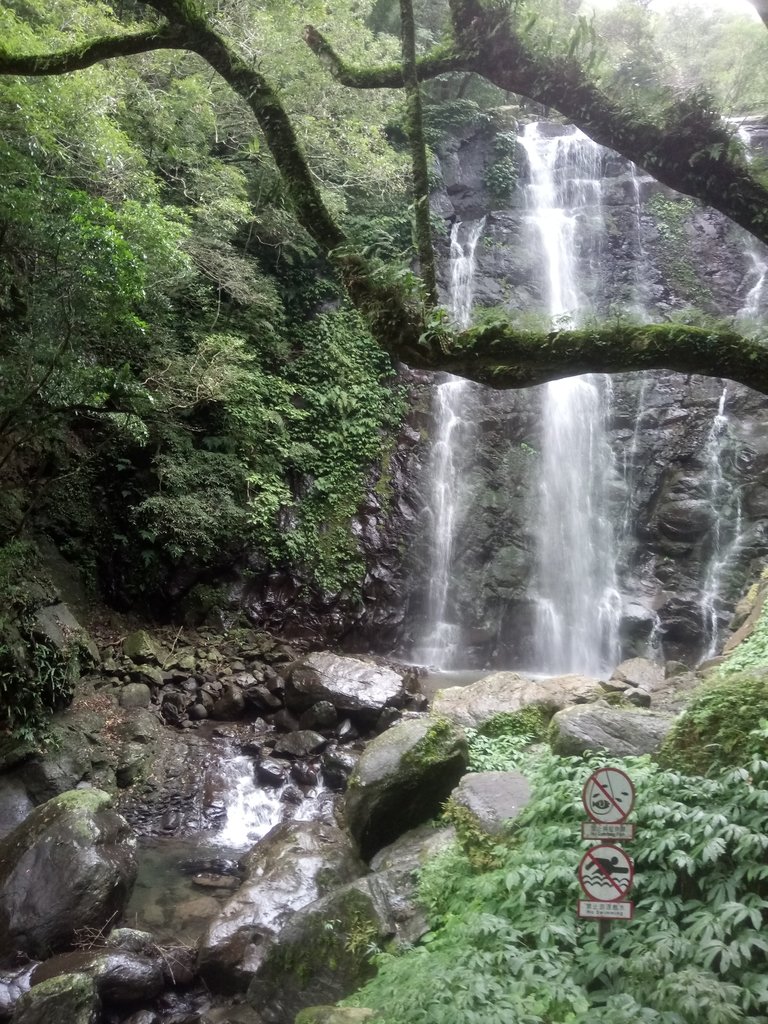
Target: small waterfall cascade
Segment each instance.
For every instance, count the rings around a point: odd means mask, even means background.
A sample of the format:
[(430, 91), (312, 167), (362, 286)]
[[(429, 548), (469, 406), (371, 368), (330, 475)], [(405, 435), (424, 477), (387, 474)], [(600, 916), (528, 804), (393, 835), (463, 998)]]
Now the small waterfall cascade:
[[(616, 577), (616, 543), (608, 506), (609, 488), (616, 475), (613, 455), (607, 439), (606, 424), (611, 399), (609, 378), (588, 375), (552, 382), (544, 389), (538, 558), (534, 636), (534, 669), (550, 674), (568, 672), (599, 674), (618, 661), (621, 600)], [(553, 137), (542, 133), (538, 124), (527, 125), (520, 140), (529, 160), (531, 182), (527, 190), (527, 215), (541, 246), (549, 314), (553, 325), (567, 327), (582, 321), (589, 308), (580, 283), (599, 273), (599, 244), (602, 233), (601, 186), (602, 149), (576, 129)]]
[(742, 504), (740, 490), (728, 480), (723, 470), (723, 464), (729, 447), (729, 421), (725, 411), (727, 392), (727, 385), (721, 393), (717, 411), (708, 435), (704, 456), (706, 468), (712, 514), (712, 521), (710, 529), (711, 549), (703, 584), (700, 604), (704, 643), (703, 648), (703, 659), (712, 658), (717, 650), (720, 624), (719, 617), (723, 585), (742, 541)]
[[(472, 425), (466, 415), (465, 406), (470, 386), (465, 379), (450, 377), (434, 390), (436, 433), (431, 462), (431, 560), (425, 635), (415, 653), (415, 661), (443, 669), (454, 667), (461, 648), (461, 625), (450, 620), (449, 598), (455, 538), (462, 514), (461, 459), (472, 431)], [(482, 220), (455, 223), (452, 227), (450, 242), (450, 282), (449, 307), (452, 319), (459, 328), (469, 326), (472, 312), (476, 249), (486, 223)]]
[[(746, 253), (751, 266), (745, 278), (745, 285), (747, 289), (742, 307), (738, 312), (737, 319), (745, 321), (754, 321), (766, 312), (766, 303), (768, 299), (766, 284), (768, 277), (768, 253), (765, 248), (751, 236), (747, 235)], [(752, 142), (749, 130), (742, 124), (738, 130), (737, 134), (744, 146), (747, 159), (751, 159), (751, 150)]]

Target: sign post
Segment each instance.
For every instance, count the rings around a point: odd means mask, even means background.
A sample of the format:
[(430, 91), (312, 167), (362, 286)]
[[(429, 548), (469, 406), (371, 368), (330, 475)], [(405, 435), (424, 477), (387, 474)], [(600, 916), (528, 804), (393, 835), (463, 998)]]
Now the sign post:
[(582, 802), (590, 821), (582, 824), (582, 839), (603, 840), (592, 847), (584, 854), (577, 871), (578, 880), (587, 899), (579, 899), (577, 916), (598, 921), (598, 936), (602, 943), (612, 920), (632, 920), (635, 906), (627, 897), (631, 889), (634, 877), (634, 864), (630, 856), (620, 847), (613, 844), (610, 840), (632, 840), (635, 834), (635, 827), (625, 823), (636, 802), (634, 786), (624, 771), (611, 767), (603, 767), (594, 772), (586, 782), (582, 794)]

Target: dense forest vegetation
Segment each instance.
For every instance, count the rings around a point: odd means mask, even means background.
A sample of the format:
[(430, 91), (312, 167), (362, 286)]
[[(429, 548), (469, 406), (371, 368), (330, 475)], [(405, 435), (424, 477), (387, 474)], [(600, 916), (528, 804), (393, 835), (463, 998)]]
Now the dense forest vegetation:
[[(35, 564), (28, 540), (45, 535), (83, 569), (93, 589), (114, 605), (164, 613), (183, 601), (192, 616), (214, 601), (211, 589), (233, 564), (255, 576), (288, 565), (317, 591), (355, 593), (363, 565), (347, 526), (367, 485), (387, 493), (386, 456), (405, 406), (394, 363), (448, 369), (502, 386), (517, 386), (592, 365), (608, 370), (660, 365), (729, 375), (760, 387), (765, 361), (762, 345), (730, 331), (667, 325), (546, 334), (516, 331), (502, 318), (454, 338), (444, 312), (431, 306), (416, 273), (409, 144), (412, 122), (401, 85), (399, 7), (393, 2), (232, 3), (207, 10), (179, 2), (87, 4), (6, 3), (0, 12), (0, 114), (2, 385), (0, 401), (0, 526), (2, 587), (19, 603), (18, 568)], [(685, 7), (657, 15), (643, 2), (627, 0), (592, 17), (571, 0), (486, 5), (426, 0), (415, 7), (426, 143), (470, 120), (489, 119), (498, 105), (538, 111), (567, 87), (559, 110), (679, 187), (716, 204), (759, 236), (764, 233), (762, 167), (745, 161), (735, 122), (724, 126), (719, 117), (762, 113), (768, 98), (764, 26), (740, 16)], [(520, 81), (508, 81), (503, 49), (520, 48)], [(223, 42), (239, 69), (204, 51)], [(498, 186), (510, 189), (515, 176), (501, 159)], [(382, 71), (353, 73), (335, 54)], [(568, 105), (581, 89), (581, 120)], [(123, 47), (134, 56), (102, 61)], [(696, 21), (696, 40), (681, 27)], [(435, 237), (447, 229), (433, 218)]]

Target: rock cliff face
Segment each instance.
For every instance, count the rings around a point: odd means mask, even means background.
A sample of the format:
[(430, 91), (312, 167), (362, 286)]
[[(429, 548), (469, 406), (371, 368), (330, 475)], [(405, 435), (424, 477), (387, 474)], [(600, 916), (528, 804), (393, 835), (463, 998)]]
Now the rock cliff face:
[[(649, 652), (692, 661), (708, 655), (754, 560), (768, 554), (768, 400), (727, 381), (659, 372), (598, 379), (612, 461), (606, 481), (603, 511), (612, 524), (616, 585), (620, 598), (619, 634), (622, 655)], [(461, 664), (479, 667), (537, 667), (534, 640), (540, 555), (545, 388), (503, 393), (468, 384), (462, 395), (461, 416), (466, 423), (455, 458), (456, 507), (446, 617), (461, 624)], [(681, 316), (737, 318), (745, 328), (768, 309), (768, 255), (723, 217), (669, 191), (613, 153), (589, 151), (593, 197), (574, 213), (574, 272), (583, 308), (599, 318), (630, 315), (650, 320)], [(435, 572), (431, 444), (438, 431), (432, 398), (437, 381), (404, 369), (403, 376), (412, 397), (411, 410), (385, 474), (389, 508), (374, 491), (353, 525), (369, 564), (360, 607), (342, 606), (330, 595), (301, 602), (289, 581), (276, 579), (271, 593), (261, 588), (257, 606), (273, 624), (330, 635), (352, 649), (370, 648), (411, 658), (429, 629), (429, 583)], [(527, 325), (549, 322), (547, 258), (531, 214), (533, 170), (524, 130), (507, 117), (502, 124), (467, 127), (443, 142), (439, 154), (440, 185), (433, 198), (434, 209), (447, 223), (441, 246), (442, 288), (447, 301), (451, 288), (450, 224), (486, 218), (475, 254), (473, 293), (475, 317), (500, 307)], [(556, 123), (537, 127), (541, 140), (573, 131)], [(749, 142), (765, 149), (768, 131), (750, 125)], [(497, 199), (500, 160), (508, 193)]]

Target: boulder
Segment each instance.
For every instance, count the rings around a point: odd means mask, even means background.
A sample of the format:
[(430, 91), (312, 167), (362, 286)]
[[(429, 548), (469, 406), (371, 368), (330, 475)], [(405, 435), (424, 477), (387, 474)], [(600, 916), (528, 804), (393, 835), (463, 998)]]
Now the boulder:
[(21, 778), (15, 775), (0, 777), (0, 838), (6, 835), (24, 821), (34, 808), (34, 804), (29, 796)]
[(244, 990), (264, 958), (270, 944), (293, 913), (337, 887), (357, 878), (364, 870), (348, 836), (332, 824), (289, 821), (274, 827), (241, 862), (245, 877), (242, 886), (210, 924), (200, 943), (198, 961), (200, 973), (211, 987), (227, 991)]
[(408, 830), (436, 815), (442, 804), (466, 769), (468, 761), (466, 738), (456, 726), (444, 719), (421, 718), (402, 722), (375, 738), (365, 749), (350, 779), (344, 802), (344, 817), (353, 835), (360, 845), (363, 857), (367, 859)]
[(447, 719), (462, 727), (477, 728), (501, 712), (513, 712), (530, 705), (540, 705), (553, 713), (573, 704), (581, 704), (599, 699), (603, 692), (599, 680), (578, 675), (570, 675), (541, 679), (533, 679), (511, 672), (496, 672), (465, 687), (453, 687), (438, 691), (433, 700), (432, 713)]
[(672, 716), (636, 710), (621, 710), (602, 704), (568, 708), (555, 715), (550, 726), (550, 741), (554, 752), (562, 756), (581, 755), (588, 750), (601, 751), (620, 757), (654, 753), (659, 749), (674, 720)]
[(93, 979), (98, 994), (105, 1005), (123, 1005), (151, 999), (159, 995), (164, 986), (164, 977), (159, 955), (149, 956), (123, 949), (95, 949), (87, 951), (77, 951), (57, 955), (38, 965), (33, 971), (31, 977), (32, 988), (51, 979), (64, 975), (83, 974)]
[(489, 771), (478, 773), (471, 773), (465, 776), (450, 796), (454, 803), (470, 812), (480, 828), (488, 834), (494, 836), (500, 834), (508, 821), (515, 818), (530, 801), (531, 791), (528, 781), (522, 774), (514, 771)]
[(631, 687), (638, 688), (650, 693), (664, 685), (665, 679), (665, 671), (664, 666), (650, 661), (644, 658), (637, 657), (624, 661), (616, 667), (610, 679), (622, 682)]
[(319, 702), (326, 701), (333, 705), (337, 710), (372, 723), (386, 705), (400, 705), (405, 702), (406, 694), (403, 676), (391, 669), (350, 657), (343, 657), (327, 652), (318, 652), (309, 655), (292, 666), (286, 684), (285, 696), (286, 704), (293, 711), (304, 712)]
[(124, 708), (128, 709), (141, 708), (148, 708), (151, 701), (151, 692), (150, 688), (146, 683), (140, 682), (134, 682), (126, 685), (121, 689), (119, 697), (120, 705)]
[(159, 664), (161, 660), (159, 652), (154, 640), (146, 630), (141, 629), (135, 631), (124, 638), (122, 645), (124, 655), (136, 664)]
[(94, 980), (82, 974), (68, 974), (53, 978), (31, 989), (18, 1000), (12, 1019), (12, 1024), (51, 1024), (56, 1021), (63, 1024), (96, 1024), (99, 1017), (99, 1002)]
[(299, 758), (310, 757), (322, 751), (327, 744), (327, 739), (318, 733), (307, 729), (297, 731), (287, 734), (278, 738), (273, 747), (273, 753), (276, 757), (291, 758), (297, 757)]
[(419, 871), (426, 863), (449, 847), (457, 837), (453, 827), (436, 829), (429, 824), (419, 826), (400, 837), (392, 844), (379, 851), (371, 860), (372, 876), (387, 903), (396, 929), (396, 938), (399, 943), (415, 944), (429, 929), (425, 909), (418, 899)]
[(381, 946), (394, 936), (396, 929), (387, 902), (373, 878), (362, 878), (336, 891), (298, 912), (283, 929), (267, 953), (248, 989), (248, 1003), (257, 1010), (266, 1024), (293, 1024), (296, 1014), (310, 1006), (333, 1003), (351, 994), (375, 973), (370, 956), (371, 946)]
[(102, 929), (122, 912), (136, 877), (135, 841), (124, 819), (113, 810), (111, 796), (99, 790), (84, 789), (65, 793), (36, 808), (23, 823), (0, 842), (0, 956), (22, 951), (32, 956), (43, 957), (72, 945), (79, 930), (86, 928)]
[(68, 605), (60, 602), (40, 608), (34, 613), (33, 624), (34, 632), (45, 638), (60, 652), (65, 653), (71, 651), (73, 642), (86, 651), (93, 664), (99, 664), (100, 657), (98, 649), (92, 638), (79, 622)]

